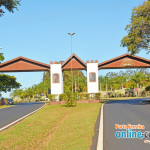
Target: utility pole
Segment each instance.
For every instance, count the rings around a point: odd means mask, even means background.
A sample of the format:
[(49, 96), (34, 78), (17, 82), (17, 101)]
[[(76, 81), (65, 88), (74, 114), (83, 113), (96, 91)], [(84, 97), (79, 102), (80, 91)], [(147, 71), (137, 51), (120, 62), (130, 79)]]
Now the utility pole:
[(73, 92), (73, 78), (72, 65), (72, 36), (76, 34), (74, 33), (70, 34), (72, 33), (68, 33), (71, 37), (71, 70), (72, 82), (72, 94)]

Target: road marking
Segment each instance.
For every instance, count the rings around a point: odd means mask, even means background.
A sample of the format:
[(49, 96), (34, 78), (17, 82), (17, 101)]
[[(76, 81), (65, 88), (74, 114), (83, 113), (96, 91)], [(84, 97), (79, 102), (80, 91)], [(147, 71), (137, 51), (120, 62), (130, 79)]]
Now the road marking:
[(103, 150), (103, 108), (104, 104), (102, 104), (101, 110), (100, 121), (99, 132), (98, 139), (97, 150)]
[(13, 122), (1, 128), (0, 127), (0, 131), (1, 131), (7, 128), (20, 121), (34, 113), (43, 108), (46, 104), (46, 102), (43, 106), (28, 114)]

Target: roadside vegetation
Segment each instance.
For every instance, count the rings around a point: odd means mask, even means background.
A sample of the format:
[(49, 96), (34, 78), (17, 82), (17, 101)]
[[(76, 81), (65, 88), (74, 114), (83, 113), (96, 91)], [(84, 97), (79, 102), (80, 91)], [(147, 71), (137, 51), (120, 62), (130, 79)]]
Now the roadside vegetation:
[[(11, 92), (11, 97), (13, 97), (14, 101), (17, 102), (28, 102), (41, 101), (45, 100), (46, 97), (53, 97), (53, 96), (49, 94), (50, 88), (50, 72), (44, 72), (42, 81), (38, 84), (34, 85), (31, 87), (24, 89), (19, 89), (13, 90), (12, 94)], [(87, 85), (86, 81), (86, 77), (84, 75), (82, 71), (73, 71), (73, 85), (74, 93), (86, 93)], [(69, 71), (65, 71), (63, 72), (64, 86), (64, 93), (67, 94), (68, 97), (73, 97), (73, 95), (71, 95), (72, 91), (71, 92), (72, 88), (71, 72)]]
[(148, 69), (138, 69), (134, 70), (132, 69), (128, 69), (124, 71), (120, 71), (119, 73), (114, 72), (110, 72), (108, 73), (104, 76), (99, 76), (99, 83), (101, 95), (101, 97), (107, 98), (118, 97), (132, 97), (143, 96), (141, 97), (147, 96), (149, 95), (150, 87), (150, 73)]
[[(1, 2), (0, 0), (0, 17), (4, 15), (5, 11), (6, 10), (12, 13), (14, 13), (14, 10), (18, 10), (18, 5), (20, 5), (20, 1), (22, 0), (8, 0), (10, 1), (6, 0), (2, 0)], [(2, 6), (2, 10), (1, 8)]]
[(47, 105), (42, 109), (31, 116), (22, 121), (6, 130), (2, 131), (0, 134), (0, 149), (17, 149), (21, 150), (26, 149), (30, 150), (33, 149), (42, 150), (40, 149), (61, 150), (85, 150), (90, 149), (92, 142), (92, 138), (94, 135), (94, 128), (101, 104), (102, 103), (95, 103), (93, 104), (80, 104), (76, 107), (67, 107), (64, 105)]
[(1, 109), (5, 108), (10, 107), (15, 105), (0, 105), (0, 109)]
[(130, 21), (130, 24), (127, 25), (125, 29), (126, 30), (128, 34), (126, 36), (125, 35), (121, 41), (121, 46), (126, 47), (127, 47), (129, 53), (130, 51), (132, 55), (140, 52), (141, 50), (145, 50), (148, 54), (150, 51), (150, 44), (149, 46), (150, 40), (150, 0), (147, 0), (143, 2), (143, 4), (133, 8)]
[[(17, 89), (20, 88), (21, 84), (18, 82), (17, 82), (15, 77), (13, 76), (8, 75), (4, 74), (0, 74), (0, 106), (1, 104), (1, 95), (2, 97), (1, 92), (9, 92), (13, 89)], [(0, 65), (1, 63), (4, 59), (4, 57), (3, 53), (0, 52)], [(0, 10), (0, 17), (1, 15), (1, 8)]]
[[(87, 85), (86, 78), (82, 71), (73, 71), (73, 84), (74, 94), (72, 94), (72, 88), (71, 71), (64, 71), (64, 94), (60, 95), (60, 100), (64, 100), (68, 101), (67, 106), (78, 106), (76, 107), (66, 107), (66, 105), (46, 105), (44, 108), (15, 125), (6, 130), (0, 132), (0, 149), (17, 149), (21, 150), (26, 149), (30, 150), (35, 149), (39, 150), (44, 149), (57, 150), (85, 150), (90, 149), (92, 142), (92, 138), (94, 134), (94, 126), (100, 109), (101, 103), (87, 104), (77, 104), (75, 100), (83, 100), (92, 98), (87, 93)], [(126, 97), (135, 97), (146, 96), (150, 95), (150, 73), (148, 69), (138, 69), (134, 70), (128, 69), (118, 73), (114, 72), (110, 72), (103, 76), (99, 76), (99, 93), (94, 94), (94, 99), (100, 96), (104, 99), (115, 100), (121, 98), (126, 99)], [(149, 53), (150, 31), (150, 0), (146, 0), (141, 6), (134, 8), (132, 14), (131, 19), (131, 23), (125, 27), (129, 34), (123, 38), (121, 42), (121, 46), (127, 47), (129, 52), (133, 54), (139, 53), (139, 51), (144, 49)], [(53, 96), (49, 94), (50, 88), (50, 72), (44, 72), (42, 82), (31, 87), (24, 89), (17, 89), (20, 87), (20, 83), (17, 82), (15, 77), (3, 74), (0, 74), (0, 92), (5, 92), (10, 91), (14, 89), (11, 95), (16, 103), (23, 102), (28, 102), (41, 101), (48, 97), (52, 102)], [(1, 6), (4, 9), (0, 9), (0, 16), (3, 16), (5, 9), (12, 13), (20, 4), (20, 0), (13, 0), (9, 2), (1, 2), (0, 8)], [(0, 53), (0, 64), (4, 59), (3, 53)], [(5, 105), (0, 107), (1, 108), (9, 107)]]
[[(150, 92), (150, 73), (148, 69), (128, 69), (123, 71), (117, 72), (110, 72), (108, 73), (104, 76), (99, 76), (99, 92), (97, 95), (93, 96), (97, 99), (98, 94), (103, 98), (124, 97), (142, 97), (149, 96)], [(14, 90), (11, 94), (15, 102), (25, 102), (32, 101), (30, 102), (39, 101), (43, 101), (48, 96), (49, 100), (54, 101), (55, 99), (55, 95), (50, 95), (48, 91), (50, 91), (50, 73), (48, 72), (44, 72), (42, 82), (26, 89), (18, 89)], [(73, 84), (74, 94), (72, 94), (72, 89), (71, 72), (69, 71), (64, 71), (64, 94), (60, 95), (60, 100), (67, 100), (72, 98), (77, 100), (81, 100), (92, 99), (86, 91), (87, 87), (86, 77), (82, 71), (74, 71), (73, 74)], [(136, 89), (137, 91), (134, 90)]]

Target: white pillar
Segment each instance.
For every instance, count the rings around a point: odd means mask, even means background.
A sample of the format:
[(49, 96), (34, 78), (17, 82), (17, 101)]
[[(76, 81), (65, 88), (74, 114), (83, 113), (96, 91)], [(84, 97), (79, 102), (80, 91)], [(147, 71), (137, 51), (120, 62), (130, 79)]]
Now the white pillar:
[(62, 67), (61, 62), (57, 63), (59, 62), (52, 63), (52, 61), (50, 65), (51, 75), (51, 94), (63, 94), (63, 80)]
[(97, 59), (94, 63), (94, 61), (89, 62), (88, 60), (87, 62), (87, 92), (90, 93), (98, 93), (98, 63)]

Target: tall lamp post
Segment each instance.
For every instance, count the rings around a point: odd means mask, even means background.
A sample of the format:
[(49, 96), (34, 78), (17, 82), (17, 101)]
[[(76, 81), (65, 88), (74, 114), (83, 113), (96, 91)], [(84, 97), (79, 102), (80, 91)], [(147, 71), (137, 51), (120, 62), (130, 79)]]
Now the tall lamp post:
[(71, 37), (71, 70), (72, 82), (72, 94), (73, 92), (73, 78), (72, 65), (72, 36), (76, 34), (74, 33), (68, 33)]

